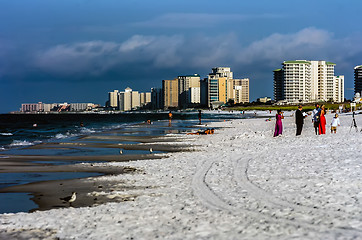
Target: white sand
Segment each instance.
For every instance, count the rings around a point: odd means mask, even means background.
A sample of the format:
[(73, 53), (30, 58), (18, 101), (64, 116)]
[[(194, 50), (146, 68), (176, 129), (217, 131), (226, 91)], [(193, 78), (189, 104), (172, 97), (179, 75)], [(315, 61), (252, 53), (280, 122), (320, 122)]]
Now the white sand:
[[(329, 130), (332, 114), (327, 116), (327, 135), (316, 136), (309, 117), (305, 121), (304, 129), (301, 136), (295, 137), (294, 117), (286, 117), (283, 121), (284, 131), (281, 137), (272, 138), (275, 120), (268, 122), (263, 119), (236, 120), (229, 122), (214, 123), (211, 125), (226, 127), (213, 135), (203, 136), (190, 135), (184, 140), (201, 147), (194, 147), (199, 151), (172, 154), (170, 158), (153, 161), (141, 161), (129, 163), (111, 163), (111, 165), (126, 165), (143, 169), (146, 174), (133, 174), (108, 177), (109, 180), (146, 187), (142, 190), (126, 190), (122, 192), (112, 192), (111, 196), (141, 194), (135, 201), (112, 203), (90, 208), (72, 208), (30, 213), (6, 214), (0, 215), (0, 238), (7, 236), (28, 238), (95, 239), (247, 239), (362, 239), (362, 132), (356, 132), (354, 128), (350, 131), (352, 119), (351, 115), (340, 116), (342, 126), (337, 129), (337, 134), (330, 134)], [(362, 126), (362, 114), (355, 117), (360, 130)]]

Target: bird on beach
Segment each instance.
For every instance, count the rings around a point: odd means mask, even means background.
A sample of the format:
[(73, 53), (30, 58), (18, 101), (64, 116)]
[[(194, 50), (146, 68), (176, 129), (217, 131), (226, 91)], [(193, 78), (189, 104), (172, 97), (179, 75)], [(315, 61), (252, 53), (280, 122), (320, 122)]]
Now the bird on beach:
[(123, 154), (123, 150), (121, 148), (119, 152), (121, 154)]
[(73, 195), (62, 198), (59, 199), (62, 200), (65, 202), (71, 203), (69, 204), (72, 205), (70, 204), (76, 200), (76, 192), (72, 192), (72, 194)]
[(149, 150), (150, 153), (153, 153), (153, 149), (151, 147)]

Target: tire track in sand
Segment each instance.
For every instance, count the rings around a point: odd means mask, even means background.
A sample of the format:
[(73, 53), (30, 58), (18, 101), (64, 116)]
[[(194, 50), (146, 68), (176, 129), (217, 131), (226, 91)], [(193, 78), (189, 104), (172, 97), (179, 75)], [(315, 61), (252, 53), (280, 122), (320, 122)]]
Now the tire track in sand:
[[(260, 212), (256, 209), (252, 210), (235, 206), (227, 202), (217, 195), (206, 182), (206, 177), (214, 163), (217, 162), (213, 159), (218, 159), (214, 155), (212, 159), (205, 160), (199, 165), (198, 169), (193, 178), (192, 183), (192, 187), (194, 191), (194, 195), (200, 199), (204, 205), (210, 208), (221, 211), (225, 211), (235, 215), (243, 214), (255, 219), (256, 220), (260, 220), (262, 219), (266, 221), (293, 226), (296, 228), (302, 228), (312, 230), (319, 233), (327, 233), (331, 230), (331, 226), (327, 224), (321, 224), (311, 223), (305, 220), (290, 219), (269, 214)], [(289, 208), (296, 209), (303, 214), (316, 213), (308, 207), (295, 205), (272, 196), (271, 198), (267, 193), (250, 182), (247, 175), (248, 164), (249, 160), (243, 160), (237, 157), (233, 158), (230, 157), (231, 162), (234, 163), (234, 177), (239, 186), (247, 189), (248, 193), (259, 201), (264, 203), (275, 210), (287, 207)], [(341, 228), (336, 227), (334, 232), (342, 234), (347, 233), (354, 233), (361, 237), (361, 231), (356, 229), (343, 227)]]
[[(235, 179), (239, 186), (247, 190), (250, 195), (255, 198), (274, 208), (286, 208), (293, 209), (293, 212), (301, 215), (305, 215), (323, 217), (327, 216), (330, 221), (325, 225), (329, 225), (333, 224), (333, 219), (337, 219), (341, 217), (345, 217), (343, 213), (329, 212), (311, 207), (300, 205), (295, 204), (285, 200), (280, 199), (280, 198), (275, 196), (271, 193), (264, 190), (252, 183), (248, 177), (248, 169), (250, 158), (243, 159), (237, 156), (231, 160), (235, 163), (234, 173)], [(357, 232), (362, 233), (360, 229), (349, 228), (348, 230)], [(309, 222), (305, 220), (299, 220), (305, 222), (309, 224), (315, 224)], [(344, 231), (348, 228), (339, 228)]]

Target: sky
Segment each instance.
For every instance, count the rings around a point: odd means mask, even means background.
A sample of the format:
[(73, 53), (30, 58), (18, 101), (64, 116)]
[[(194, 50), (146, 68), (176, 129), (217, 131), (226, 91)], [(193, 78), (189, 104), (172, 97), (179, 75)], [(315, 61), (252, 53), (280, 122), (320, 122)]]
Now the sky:
[(213, 67), (230, 67), (236, 78), (250, 78), (250, 101), (266, 96), (273, 97), (273, 70), (280, 68), (283, 61), (290, 60), (324, 60), (336, 63), (335, 75), (345, 75), (345, 95), (347, 99), (352, 99), (354, 83), (353, 68), (362, 64), (362, 37), (361, 16), (362, 1), (358, 0), (331, 1), (321, 0), (288, 1), (284, 0), (257, 0), (251, 1), (229, 0), (221, 1), (207, 0), (155, 0), (151, 1), (131, 0), (0, 0), (0, 113), (19, 110), (21, 103), (93, 102), (104, 105), (108, 97), (108, 92), (116, 89), (122, 91), (127, 87), (143, 92), (148, 91), (153, 87), (161, 87), (163, 79), (173, 79), (180, 75), (199, 74), (202, 78), (206, 77)]

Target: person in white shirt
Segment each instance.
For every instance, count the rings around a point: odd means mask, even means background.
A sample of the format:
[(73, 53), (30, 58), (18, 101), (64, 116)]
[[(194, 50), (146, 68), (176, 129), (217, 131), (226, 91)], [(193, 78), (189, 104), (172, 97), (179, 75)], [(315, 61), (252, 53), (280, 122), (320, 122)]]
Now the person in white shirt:
[(334, 133), (332, 132), (336, 133), (337, 127), (338, 126), (340, 126), (340, 119), (338, 118), (338, 114), (335, 114), (335, 116), (332, 120), (331, 125), (331, 133)]

